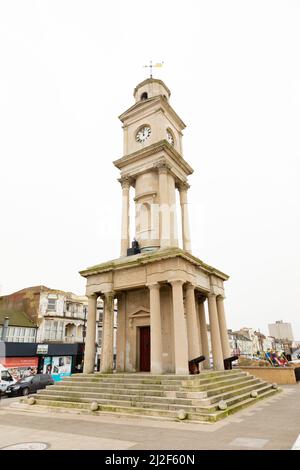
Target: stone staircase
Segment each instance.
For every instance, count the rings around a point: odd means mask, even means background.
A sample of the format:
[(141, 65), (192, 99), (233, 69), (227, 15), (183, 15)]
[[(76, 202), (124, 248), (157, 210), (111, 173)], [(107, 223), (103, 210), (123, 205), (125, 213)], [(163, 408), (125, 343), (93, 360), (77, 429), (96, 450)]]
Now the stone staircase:
[[(214, 422), (279, 391), (279, 389), (243, 371), (238, 369), (226, 371), (212, 371), (202, 372), (198, 375), (183, 376), (173, 375), (153, 375), (140, 373), (134, 374), (125, 373), (109, 374), (76, 374), (70, 377), (65, 377), (63, 381), (39, 391), (34, 397), (36, 405), (40, 408), (71, 410), (95, 414), (108, 413), (156, 417), (167, 419), (185, 419), (202, 422)], [(226, 409), (219, 409), (220, 400), (225, 405)], [(257, 397), (250, 397), (253, 391), (257, 391)], [(91, 411), (92, 402), (97, 410)], [(28, 403), (28, 398), (22, 400), (24, 404)]]

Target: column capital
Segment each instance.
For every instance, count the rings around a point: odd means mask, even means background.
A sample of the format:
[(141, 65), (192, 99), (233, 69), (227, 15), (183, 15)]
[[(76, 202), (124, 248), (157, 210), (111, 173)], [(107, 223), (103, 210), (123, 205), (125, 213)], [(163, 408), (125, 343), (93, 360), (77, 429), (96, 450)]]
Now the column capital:
[(184, 181), (180, 181), (178, 184), (178, 188), (179, 192), (186, 191), (190, 188), (190, 186), (187, 181), (183, 182)]
[(217, 295), (215, 293), (211, 292), (207, 294), (207, 298), (210, 299), (211, 298), (215, 298), (216, 300)]
[(122, 299), (123, 299), (126, 294), (126, 292), (124, 291), (118, 291), (116, 292), (115, 293), (115, 297), (117, 300)]
[(225, 295), (224, 294), (221, 294), (217, 295), (217, 300), (223, 300), (224, 302), (225, 298)]
[(110, 299), (115, 297), (116, 293), (116, 292), (112, 290), (113, 291), (109, 291), (103, 292), (101, 293), (101, 297), (105, 299), (106, 300), (110, 300)]
[(186, 281), (179, 279), (171, 279), (173, 280), (168, 280), (168, 284), (169, 282), (172, 286), (175, 285), (180, 285), (182, 286)]
[(193, 284), (189, 282), (186, 284), (186, 289), (189, 290), (195, 290), (196, 286)]
[(159, 174), (164, 174), (168, 173), (171, 169), (171, 165), (168, 164), (166, 160), (167, 159), (162, 159), (158, 161), (154, 166), (158, 171)]
[(96, 299), (101, 295), (98, 293), (92, 293), (85, 296), (89, 299), (90, 297), (91, 299), (96, 298)]
[(152, 282), (154, 283), (149, 283), (145, 285), (150, 289), (148, 290), (155, 289), (160, 289), (161, 286), (160, 285), (158, 282)]
[(199, 303), (204, 303), (206, 301), (207, 297), (204, 293), (198, 292), (197, 291), (196, 295)]
[(132, 181), (130, 177), (128, 175), (124, 175), (117, 180), (120, 182), (122, 189), (129, 189)]

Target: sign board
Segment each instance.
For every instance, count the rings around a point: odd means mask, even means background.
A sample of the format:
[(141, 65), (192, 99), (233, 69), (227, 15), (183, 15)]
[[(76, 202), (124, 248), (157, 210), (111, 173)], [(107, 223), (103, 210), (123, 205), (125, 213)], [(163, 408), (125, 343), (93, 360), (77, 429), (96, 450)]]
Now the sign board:
[(48, 344), (38, 344), (37, 347), (37, 349), (36, 353), (39, 354), (47, 354), (48, 352)]

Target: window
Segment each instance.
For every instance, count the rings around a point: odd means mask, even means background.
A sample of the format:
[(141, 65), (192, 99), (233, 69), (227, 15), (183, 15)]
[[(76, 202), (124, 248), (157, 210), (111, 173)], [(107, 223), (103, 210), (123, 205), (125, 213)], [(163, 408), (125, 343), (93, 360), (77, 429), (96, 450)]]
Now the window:
[(35, 340), (35, 329), (31, 328), (27, 328), (26, 327), (25, 332), (24, 342), (34, 342)]
[(148, 95), (147, 92), (143, 92), (141, 96), (141, 100), (147, 100), (148, 99)]
[(98, 341), (100, 347), (102, 344), (102, 328), (100, 329), (99, 327), (98, 332)]
[(52, 327), (50, 331), (50, 338), (51, 340), (55, 340), (57, 339), (58, 327), (58, 321), (54, 321), (52, 324)]
[(8, 371), (2, 371), (1, 374), (1, 379), (5, 381), (11, 381), (13, 380), (12, 377)]
[(50, 311), (55, 311), (56, 309), (56, 299), (50, 298), (48, 298), (48, 303), (47, 310)]
[(63, 338), (64, 323), (63, 321), (59, 321), (47, 320), (45, 323), (45, 333), (44, 340), (48, 340), (53, 341), (62, 340)]

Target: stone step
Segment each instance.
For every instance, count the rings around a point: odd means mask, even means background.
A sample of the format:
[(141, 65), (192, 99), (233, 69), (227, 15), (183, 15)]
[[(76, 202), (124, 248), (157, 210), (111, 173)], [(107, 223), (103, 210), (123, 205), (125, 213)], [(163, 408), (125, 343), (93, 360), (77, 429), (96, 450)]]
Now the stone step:
[(249, 381), (243, 383), (239, 383), (239, 385), (233, 389), (223, 392), (220, 390), (216, 390), (214, 395), (207, 396), (207, 397), (202, 399), (203, 403), (207, 402), (208, 403), (215, 403), (221, 400), (226, 400), (239, 394), (241, 390), (249, 391), (249, 393), (253, 390), (260, 388), (265, 385), (265, 382), (261, 381), (258, 378), (257, 380)]
[(220, 386), (214, 388), (210, 388), (210, 389), (206, 391), (207, 397), (214, 396), (218, 393), (225, 393), (228, 391), (233, 390), (239, 388), (240, 384), (243, 384), (258, 383), (262, 380), (254, 376), (248, 375), (248, 376), (243, 378), (228, 385)]
[(45, 390), (40, 392), (37, 399), (63, 401), (78, 403), (91, 403), (95, 401), (100, 404), (108, 404), (120, 406), (131, 406), (144, 408), (163, 409), (167, 410), (175, 408), (177, 409), (181, 408), (187, 410), (187, 412), (196, 411), (204, 411), (210, 413), (214, 412), (218, 410), (218, 406), (217, 402), (226, 398), (227, 405), (230, 405), (243, 400), (246, 395), (249, 396), (250, 392), (255, 389), (260, 394), (260, 389), (265, 390), (272, 387), (270, 384), (260, 383), (262, 384), (242, 387), (224, 397), (220, 396), (213, 402), (201, 399), (182, 399), (163, 397), (142, 397), (121, 395), (117, 397), (109, 395), (105, 396), (98, 394), (85, 394), (83, 397), (80, 393), (66, 392), (58, 395), (53, 392)]
[(240, 372), (234, 374), (218, 377), (214, 380), (206, 379), (201, 380), (197, 379), (192, 379), (197, 383), (191, 386), (185, 387), (186, 381), (164, 381), (164, 383), (157, 383), (158, 381), (154, 382), (134, 381), (126, 382), (111, 380), (94, 380), (90, 381), (81, 379), (81, 377), (75, 378), (67, 378), (53, 386), (60, 387), (68, 385), (93, 387), (110, 388), (133, 389), (137, 387), (143, 389), (148, 389), (151, 384), (151, 389), (177, 390), (182, 387), (187, 390), (200, 391), (216, 387), (219, 383), (225, 385), (228, 381), (228, 384), (235, 380), (250, 376), (246, 373)]
[(231, 375), (237, 372), (241, 372), (241, 369), (231, 369), (233, 370), (216, 371), (210, 370), (212, 371), (201, 371), (201, 373), (197, 375), (186, 375), (166, 374), (156, 375), (149, 373), (105, 373), (83, 374), (84, 373), (76, 374), (72, 374), (72, 376), (65, 377), (66, 380), (69, 380), (73, 378), (80, 378), (78, 377), (100, 379), (104, 378), (121, 379), (123, 380), (128, 378), (134, 380), (146, 379), (153, 380), (162, 380), (160, 381), (169, 380), (193, 380), (203, 376), (210, 377), (215, 377), (223, 375)]
[(188, 400), (191, 405), (191, 400), (200, 399), (204, 399), (207, 394), (206, 402), (212, 403), (224, 398), (233, 396), (238, 393), (241, 387), (245, 386), (249, 387), (250, 392), (256, 385), (261, 383), (260, 379), (252, 378), (252, 380), (250, 375), (246, 380), (240, 381), (233, 386), (221, 389), (218, 388), (211, 391), (209, 397), (206, 392), (189, 392), (171, 391), (141, 390), (137, 389), (120, 391), (113, 388), (109, 389), (101, 388), (92, 389), (88, 387), (81, 388), (69, 386), (67, 387), (59, 387), (51, 386), (44, 390), (38, 391), (38, 394), (46, 395), (69, 396), (79, 397), (84, 396), (96, 398), (115, 399), (134, 400), (140, 401), (144, 400), (148, 401), (155, 398), (154, 402), (162, 400), (174, 403), (176, 399), (176, 403), (189, 404), (182, 401), (183, 400)]
[(207, 373), (207, 372), (196, 375), (184, 375), (180, 376), (174, 375), (169, 375), (151, 376), (153, 375), (128, 374), (120, 377), (119, 374), (77, 374), (64, 378), (63, 382), (84, 382), (86, 381), (90, 383), (112, 383), (133, 384), (137, 383), (146, 384), (155, 384), (168, 385), (177, 383), (181, 384), (183, 380), (188, 384), (193, 383), (206, 383), (223, 378), (234, 376), (238, 374), (246, 375), (247, 373), (240, 370), (231, 370), (233, 371), (211, 372)]
[[(178, 411), (168, 410), (160, 410), (148, 408), (114, 406), (102, 404), (99, 411), (91, 412), (89, 409), (90, 403), (76, 403), (75, 407), (73, 402), (62, 402), (53, 400), (49, 400), (41, 403), (41, 400), (37, 399), (37, 405), (41, 405), (40, 408), (48, 408), (53, 410), (58, 409), (63, 410), (74, 409), (81, 410), (89, 414), (97, 415), (101, 415), (103, 412), (108, 413), (120, 414), (122, 416), (145, 416), (176, 420)], [(279, 389), (271, 389), (261, 394), (256, 398), (247, 398), (234, 405), (230, 406), (225, 410), (219, 411), (211, 414), (203, 412), (202, 413), (196, 412), (191, 412), (187, 414), (187, 419), (197, 422), (215, 422), (229, 415), (255, 403), (256, 402), (264, 398), (268, 398), (279, 391)]]
[(204, 420), (212, 422), (215, 422), (228, 416), (245, 408), (254, 404), (260, 400), (271, 397), (272, 396), (280, 391), (280, 389), (275, 389), (271, 388), (271, 389), (259, 394), (257, 398), (251, 398), (249, 397), (235, 404), (230, 406), (225, 410), (220, 411), (213, 413), (208, 414), (204, 413), (197, 413), (190, 415), (188, 415), (188, 419), (194, 421), (198, 421), (202, 422)]
[[(246, 390), (242, 388), (241, 390), (240, 388), (239, 393), (238, 393), (232, 397), (225, 400), (227, 404), (228, 408), (250, 397), (250, 391)], [(209, 403), (206, 405), (202, 405), (196, 408), (200, 412), (206, 412), (210, 414), (215, 412), (219, 409), (218, 407), (218, 403), (209, 404)], [(264, 383), (262, 387), (254, 389), (257, 391), (258, 395), (262, 393), (272, 389), (272, 385), (270, 384), (266, 384)]]
[(239, 371), (234, 373), (227, 376), (220, 376), (213, 378), (194, 379), (193, 381), (182, 381), (182, 386), (187, 389), (197, 389), (201, 387), (211, 387), (218, 386), (220, 383), (237, 379), (249, 376), (249, 372), (243, 372)]
[(138, 408), (149, 408), (159, 410), (175, 410), (184, 409), (188, 412), (196, 412), (196, 406), (188, 405), (182, 403), (178, 404), (170, 402), (154, 402), (151, 400), (148, 401), (128, 400), (96, 399), (84, 397), (78, 397), (43, 395), (39, 395), (37, 398), (38, 402), (46, 401), (46, 403), (50, 401), (54, 400), (58, 402), (65, 403), (63, 402), (73, 403), (75, 408), (79, 404), (85, 403), (90, 404), (96, 400), (99, 405), (105, 405), (118, 406)]
[(226, 386), (233, 385), (241, 381), (245, 381), (250, 380), (254, 377), (247, 373), (246, 375), (234, 376), (229, 377), (225, 379), (216, 381), (208, 384), (190, 387), (183, 387), (183, 390), (205, 391), (209, 392), (209, 391), (221, 388)]
[(198, 389), (192, 392), (188, 391), (180, 391), (176, 392), (178, 398), (183, 398), (187, 397), (191, 393), (203, 393), (206, 397), (210, 397), (233, 390), (238, 389), (242, 384), (259, 383), (261, 380), (253, 376), (249, 375), (248, 376), (239, 378), (240, 379), (229, 382), (229, 385), (224, 385), (224, 383), (220, 383), (218, 386), (214, 385), (214, 388), (210, 388), (207, 390), (202, 390), (198, 391)]
[[(64, 385), (59, 387), (54, 386), (50, 386), (45, 390), (54, 391), (57, 393), (62, 393), (65, 391), (79, 393), (84, 394), (87, 392), (109, 394), (113, 396), (122, 393), (123, 389), (117, 388), (108, 388), (96, 387)], [(164, 390), (140, 389), (135, 388), (133, 389), (126, 389), (126, 394), (131, 396), (136, 395), (141, 396), (150, 396), (161, 397), (165, 396), (165, 393), (172, 393), (173, 389), (169, 392)], [(184, 392), (184, 396), (181, 398), (186, 398), (187, 392)], [(39, 393), (44, 392), (42, 390), (37, 392)]]
[[(89, 374), (77, 374), (38, 392), (36, 396), (37, 406), (60, 410), (67, 410), (95, 414), (103, 412), (114, 413), (125, 415), (148, 416), (169, 419), (177, 419), (178, 410), (183, 410), (189, 419), (203, 422), (216, 421), (239, 409), (275, 392), (271, 385), (245, 372), (236, 369), (229, 371), (211, 371), (192, 376), (178, 376), (174, 375), (154, 376), (147, 374)], [(92, 402), (97, 402), (100, 411), (92, 412), (90, 407)], [(220, 400), (226, 401), (227, 410), (220, 410), (218, 406)], [(250, 398), (251, 390), (257, 390), (258, 398)]]
[(105, 383), (101, 382), (97, 383), (91, 382), (80, 382), (82, 381), (74, 382), (67, 382), (63, 381), (56, 385), (52, 385), (51, 387), (56, 387), (60, 388), (65, 386), (69, 386), (81, 388), (82, 387), (87, 387), (97, 389), (113, 389), (117, 391), (124, 390), (136, 390), (137, 388), (141, 390), (149, 390), (150, 385), (151, 385), (151, 389), (159, 391), (163, 391), (164, 390), (169, 391), (182, 389), (180, 384), (167, 385), (150, 384), (134, 384), (112, 383)]
[[(100, 411), (91, 412), (93, 415), (98, 414), (102, 414), (102, 412), (126, 414), (130, 415), (147, 416), (154, 416), (171, 418), (176, 419), (177, 415), (177, 411), (157, 409), (145, 408), (132, 407), (120, 406), (121, 405), (115, 406), (108, 404), (100, 404)], [(76, 403), (76, 407), (73, 401), (72, 402), (53, 400), (44, 401), (37, 399), (37, 405), (47, 406), (47, 407), (80, 409), (90, 411), (90, 403)]]
[[(104, 376), (87, 375), (85, 376), (75, 376), (65, 377), (63, 381), (71, 383), (79, 381), (83, 382), (104, 383), (112, 383), (116, 384), (120, 383), (125, 384), (157, 384), (159, 385), (164, 384), (168, 385), (173, 384), (181, 384), (183, 378), (169, 378), (171, 379), (165, 378), (164, 379), (158, 378), (152, 378), (148, 377), (138, 378), (130, 377), (124, 378), (115, 377), (113, 373), (112, 375)], [(188, 379), (189, 382), (192, 379)]]
[(52, 397), (53, 399), (56, 397), (62, 397), (68, 399), (68, 401), (76, 400), (88, 400), (91, 402), (95, 401), (100, 402), (100, 400), (116, 401), (139, 402), (145, 402), (165, 404), (175, 404), (179, 406), (192, 406), (194, 399), (170, 397), (141, 396), (135, 395), (121, 395), (97, 393), (91, 392), (86, 392), (83, 396), (80, 392), (68, 391), (64, 391), (59, 394), (55, 391), (48, 389), (46, 390), (42, 390), (38, 393), (38, 397), (44, 399), (44, 397)]

